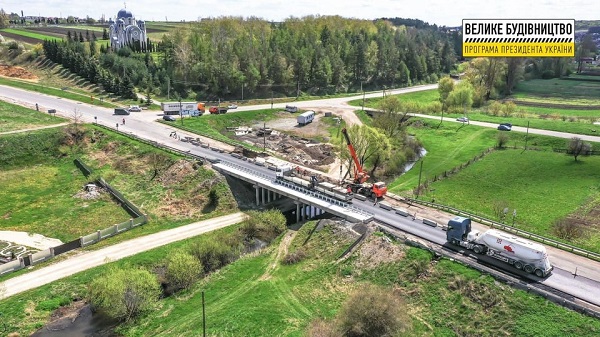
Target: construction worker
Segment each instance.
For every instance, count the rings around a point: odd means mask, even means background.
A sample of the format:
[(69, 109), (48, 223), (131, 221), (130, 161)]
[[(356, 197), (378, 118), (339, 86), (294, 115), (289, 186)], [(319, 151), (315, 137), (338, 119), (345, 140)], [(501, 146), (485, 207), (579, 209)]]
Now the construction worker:
[(123, 118), (122, 123), (123, 126), (125, 123), (125, 118)]

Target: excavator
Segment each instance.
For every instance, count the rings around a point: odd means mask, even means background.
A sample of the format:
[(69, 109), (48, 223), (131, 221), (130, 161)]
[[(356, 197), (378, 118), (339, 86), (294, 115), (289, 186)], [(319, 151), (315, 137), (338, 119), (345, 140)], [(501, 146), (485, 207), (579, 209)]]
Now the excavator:
[(379, 182), (372, 184), (367, 182), (370, 176), (363, 168), (359, 161), (353, 146), (348, 135), (346, 128), (343, 128), (342, 132), (346, 140), (348, 148), (354, 163), (354, 176), (353, 180), (348, 182), (347, 189), (353, 193), (357, 193), (369, 197), (376, 198), (380, 198), (386, 195), (387, 189), (385, 182)]

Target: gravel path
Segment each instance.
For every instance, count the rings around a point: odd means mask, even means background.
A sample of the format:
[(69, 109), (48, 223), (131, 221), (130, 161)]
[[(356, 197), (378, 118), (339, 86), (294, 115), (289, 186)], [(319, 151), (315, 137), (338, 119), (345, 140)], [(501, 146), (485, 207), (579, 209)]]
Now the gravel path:
[(84, 253), (75, 257), (7, 280), (0, 284), (0, 300), (75, 274), (82, 271), (127, 257), (165, 245), (174, 242), (182, 240), (244, 221), (246, 214), (239, 212), (233, 214), (198, 222), (119, 243), (99, 250)]

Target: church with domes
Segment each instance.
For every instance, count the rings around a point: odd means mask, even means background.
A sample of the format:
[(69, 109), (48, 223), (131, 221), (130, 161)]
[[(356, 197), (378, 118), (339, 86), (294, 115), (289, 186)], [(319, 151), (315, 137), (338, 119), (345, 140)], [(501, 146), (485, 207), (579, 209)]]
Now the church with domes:
[(125, 9), (121, 9), (117, 14), (116, 21), (110, 20), (109, 22), (110, 26), (109, 27), (110, 45), (113, 50), (117, 50), (123, 47), (128, 46), (135, 50), (139, 47), (142, 51), (146, 49), (147, 37), (145, 22), (141, 20), (136, 20), (132, 13)]

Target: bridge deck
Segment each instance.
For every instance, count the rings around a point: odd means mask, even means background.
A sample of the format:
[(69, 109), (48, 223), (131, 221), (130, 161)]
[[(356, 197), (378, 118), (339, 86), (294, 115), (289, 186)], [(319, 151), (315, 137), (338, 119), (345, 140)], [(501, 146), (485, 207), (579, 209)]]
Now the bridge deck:
[(273, 176), (269, 176), (264, 174), (230, 162), (222, 161), (211, 165), (224, 173), (246, 181), (275, 192), (297, 201), (319, 208), (326, 212), (330, 213), (343, 218), (351, 222), (367, 222), (373, 219), (374, 215), (359, 209), (350, 204), (330, 197), (321, 193), (288, 183), (275, 180)]

